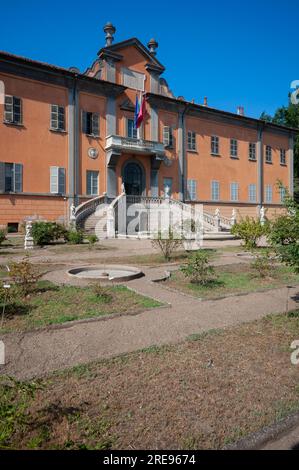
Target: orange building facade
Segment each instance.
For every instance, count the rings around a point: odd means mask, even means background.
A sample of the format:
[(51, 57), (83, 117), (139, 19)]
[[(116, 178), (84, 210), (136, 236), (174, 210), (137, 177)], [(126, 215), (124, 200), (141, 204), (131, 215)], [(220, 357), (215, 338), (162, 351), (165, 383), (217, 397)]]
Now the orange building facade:
[[(92, 65), (82, 74), (77, 68), (65, 69), (0, 52), (0, 84), (3, 91), (0, 103), (0, 226), (17, 225), (28, 219), (41, 219), (68, 222), (72, 206), (106, 193), (109, 198), (115, 198), (125, 188), (127, 194), (141, 195), (155, 197), (164, 195), (166, 187), (172, 197), (191, 204), (203, 204), (206, 211), (213, 213), (217, 207), (228, 218), (234, 208), (239, 216), (247, 215), (256, 216), (259, 207), (264, 206), (269, 217), (282, 209), (283, 191), (276, 186), (279, 179), (292, 195), (293, 189), (293, 151), (295, 130), (243, 116), (242, 111), (237, 114), (230, 113), (174, 97), (163, 77), (164, 67), (156, 57), (157, 43), (152, 39), (146, 47), (136, 38), (113, 44), (115, 29), (110, 23), (104, 27), (107, 45), (101, 49)], [(134, 129), (134, 113), (136, 93), (146, 96), (146, 117), (140, 129)]]

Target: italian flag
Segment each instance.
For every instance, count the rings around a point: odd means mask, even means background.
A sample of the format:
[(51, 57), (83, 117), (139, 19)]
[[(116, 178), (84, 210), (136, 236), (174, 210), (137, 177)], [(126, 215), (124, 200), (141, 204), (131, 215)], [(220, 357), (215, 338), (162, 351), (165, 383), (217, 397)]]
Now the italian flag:
[(145, 117), (146, 109), (145, 100), (145, 96), (140, 93), (139, 96), (136, 94), (135, 110), (135, 114), (134, 118), (135, 128), (138, 129), (142, 123)]

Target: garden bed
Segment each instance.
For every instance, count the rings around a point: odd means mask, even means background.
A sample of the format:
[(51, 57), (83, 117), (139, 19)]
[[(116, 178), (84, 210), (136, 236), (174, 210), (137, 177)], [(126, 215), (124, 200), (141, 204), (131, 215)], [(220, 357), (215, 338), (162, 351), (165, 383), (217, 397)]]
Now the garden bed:
[(299, 312), (288, 315), (273, 315), (257, 321), (225, 330), (219, 330), (193, 336), (179, 345), (157, 347), (88, 365), (81, 365), (69, 370), (57, 373), (39, 381), (23, 383), (16, 383), (4, 378), (0, 387), (0, 447), (20, 449), (179, 449), (218, 449), (266, 426), (282, 419), (287, 415), (299, 409), (299, 366), (292, 365), (290, 359), (290, 343), (299, 336)]
[[(28, 330), (53, 324), (59, 324), (75, 320), (99, 317), (116, 313), (121, 314), (132, 314), (150, 308), (158, 307), (162, 304), (155, 300), (138, 294), (130, 290), (124, 286), (117, 286), (105, 287), (103, 291), (103, 295), (96, 295), (94, 288), (90, 286), (83, 288), (63, 285), (59, 286), (47, 281), (39, 281), (36, 287), (32, 293), (24, 298), (16, 298), (12, 303), (7, 305), (5, 313), (5, 320), (1, 331), (3, 332)], [(3, 306), (0, 304), (1, 312)]]
[(205, 285), (195, 284), (189, 281), (180, 270), (173, 272), (170, 278), (166, 280), (164, 285), (179, 291), (206, 299), (210, 299), (251, 292), (267, 289), (271, 289), (291, 284), (299, 284), (299, 274), (295, 274), (290, 268), (282, 265), (273, 265), (271, 272), (271, 277), (260, 278), (257, 274), (248, 264), (242, 263), (224, 265), (215, 267), (216, 278)]

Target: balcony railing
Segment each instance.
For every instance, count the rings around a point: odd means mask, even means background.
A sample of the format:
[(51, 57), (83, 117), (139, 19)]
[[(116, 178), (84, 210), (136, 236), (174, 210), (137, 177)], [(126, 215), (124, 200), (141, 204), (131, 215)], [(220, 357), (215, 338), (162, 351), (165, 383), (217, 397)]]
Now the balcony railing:
[(105, 149), (108, 150), (113, 149), (117, 149), (125, 151), (133, 151), (137, 153), (156, 155), (163, 157), (165, 153), (164, 145), (160, 142), (152, 141), (141, 139), (137, 139), (115, 135), (109, 135), (106, 139), (106, 145)]

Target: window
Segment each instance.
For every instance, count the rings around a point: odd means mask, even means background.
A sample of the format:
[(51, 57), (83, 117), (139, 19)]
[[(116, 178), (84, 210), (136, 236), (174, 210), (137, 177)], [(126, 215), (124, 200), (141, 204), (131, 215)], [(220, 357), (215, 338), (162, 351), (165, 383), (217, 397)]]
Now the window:
[(217, 136), (211, 136), (211, 154), (215, 155), (219, 155), (219, 137)]
[(230, 197), (231, 201), (238, 201), (239, 197), (239, 184), (234, 182), (230, 184)]
[(256, 143), (249, 143), (249, 160), (255, 161), (256, 159)]
[(270, 185), (266, 185), (265, 188), (265, 202), (267, 203), (271, 203), (272, 201), (272, 197), (273, 193), (272, 186)]
[(51, 166), (50, 169), (50, 192), (54, 194), (65, 194), (65, 168), (63, 168), (55, 166)]
[(8, 123), (17, 124), (22, 124), (22, 103), (20, 98), (13, 96), (7, 95), (5, 96), (4, 117), (4, 122)]
[(89, 171), (88, 169), (87, 174), (87, 192), (86, 190), (87, 195), (90, 195), (95, 196), (99, 194), (99, 187), (98, 183), (99, 177), (99, 172), (97, 171)]
[(164, 146), (169, 148), (173, 148), (173, 131), (172, 127), (168, 126), (164, 126), (163, 129), (163, 140)]
[(249, 202), (256, 202), (256, 184), (250, 184), (248, 187), (248, 196)]
[(220, 195), (220, 186), (218, 181), (212, 181), (211, 184), (211, 199), (214, 201), (219, 201)]
[(192, 131), (188, 131), (188, 133), (187, 138), (188, 136), (187, 145), (187, 150), (190, 151), (196, 151), (196, 133)]
[(266, 163), (272, 163), (272, 150), (271, 146), (267, 145), (266, 148), (266, 157), (265, 159)]
[(123, 85), (129, 88), (131, 88), (140, 91), (144, 91), (144, 86), (145, 76), (144, 74), (130, 69), (124, 68), (122, 69), (123, 77)]
[(193, 179), (188, 179), (187, 184), (187, 196), (189, 200), (197, 200), (197, 181)]
[(82, 132), (86, 134), (91, 136), (98, 137), (99, 135), (99, 114), (97, 113), (83, 111), (82, 114)]
[(51, 111), (50, 126), (51, 130), (60, 131), (64, 131), (65, 129), (65, 110), (63, 106), (53, 105), (51, 105)]
[(237, 158), (238, 156), (238, 141), (235, 139), (231, 139), (230, 142), (230, 156), (233, 158)]
[(0, 193), (9, 192), (22, 192), (23, 190), (22, 186), (23, 176), (23, 164), (0, 162)]
[(283, 203), (286, 196), (286, 188), (284, 187), (280, 187), (280, 202)]
[(165, 195), (167, 191), (165, 191), (167, 186), (169, 188), (168, 193), (169, 197), (173, 196), (172, 195), (172, 191), (173, 179), (168, 177), (164, 177), (166, 178), (163, 178), (163, 182), (164, 194)]
[(127, 137), (137, 139), (138, 135), (137, 133), (137, 129), (135, 127), (134, 119), (127, 119)]
[(280, 149), (280, 164), (282, 165), (286, 165), (286, 150), (284, 149)]

